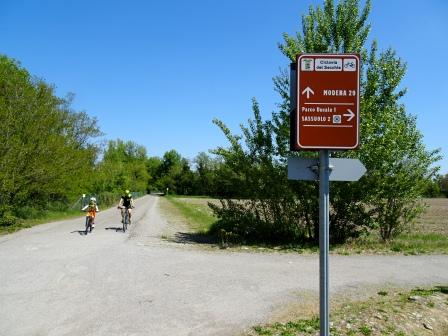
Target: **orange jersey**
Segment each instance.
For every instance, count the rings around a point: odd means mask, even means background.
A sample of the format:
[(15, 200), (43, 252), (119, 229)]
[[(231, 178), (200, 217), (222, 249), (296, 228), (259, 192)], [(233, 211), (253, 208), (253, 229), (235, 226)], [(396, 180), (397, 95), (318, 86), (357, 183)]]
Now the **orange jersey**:
[(94, 208), (93, 210), (89, 210), (87, 216), (90, 217), (95, 218), (96, 216), (96, 211)]
[(96, 205), (89, 205), (86, 210), (87, 210), (87, 216), (90, 217), (95, 218), (96, 216), (97, 209)]

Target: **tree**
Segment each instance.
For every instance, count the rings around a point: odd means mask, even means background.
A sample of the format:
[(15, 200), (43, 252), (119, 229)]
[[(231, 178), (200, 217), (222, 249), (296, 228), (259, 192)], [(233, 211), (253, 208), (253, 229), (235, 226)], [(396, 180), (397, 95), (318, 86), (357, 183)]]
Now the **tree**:
[(145, 147), (139, 145), (134, 142), (117, 139), (108, 141), (108, 146), (103, 155), (103, 159), (99, 164), (97, 168), (97, 177), (94, 191), (122, 192), (126, 189), (141, 192), (147, 190), (148, 184), (150, 177), (147, 168), (147, 156)]
[(156, 190), (157, 189), (164, 192), (168, 189), (168, 193), (181, 194), (191, 194), (193, 191), (194, 181), (194, 177), (190, 167), (189, 161), (181, 156), (176, 150), (170, 150), (165, 153), (158, 168), (157, 175), (158, 177), (155, 183)]
[[(247, 127), (241, 126), (243, 137), (231, 134), (230, 130), (219, 120), (214, 121), (220, 128), (227, 138), (231, 145), (229, 148), (218, 148), (213, 152), (223, 158), (229, 180), (234, 186), (234, 193), (231, 197), (221, 201), (221, 206), (209, 205), (220, 219), (213, 229), (216, 233), (223, 229), (243, 241), (255, 241), (286, 242), (299, 238), (304, 239), (306, 231), (301, 224), (297, 205), (294, 201), (294, 195), (288, 185), (285, 168), (275, 155), (275, 146), (273, 138), (273, 127), (270, 121), (262, 121), (258, 103), (254, 98), (253, 103), (254, 119), (249, 120)], [(240, 142), (244, 138), (244, 143)]]
[[(400, 233), (404, 226), (415, 218), (423, 210), (417, 201), (425, 186), (425, 181), (436, 173), (437, 169), (432, 166), (440, 158), (438, 150), (426, 150), (422, 142), (422, 137), (416, 126), (415, 117), (408, 115), (399, 100), (406, 93), (398, 87), (405, 73), (405, 65), (392, 49), (377, 53), (377, 43), (373, 42), (369, 53), (365, 47), (370, 25), (366, 23), (370, 9), (369, 0), (361, 11), (358, 0), (342, 0), (335, 6), (333, 0), (326, 0), (323, 7), (310, 8), (308, 14), (302, 17), (302, 32), (292, 37), (284, 33), (284, 43), (278, 45), (284, 55), (293, 63), (298, 53), (360, 53), (362, 60), (361, 83), (361, 147), (356, 151), (331, 153), (333, 157), (349, 157), (360, 158), (367, 168), (367, 173), (359, 182), (347, 183), (332, 183), (331, 190), (330, 234), (332, 241), (342, 242), (351, 237), (356, 237), (366, 230), (377, 227), (384, 240), (390, 239)], [(221, 150), (217, 152), (224, 160), (226, 166), (231, 167), (234, 174), (242, 174), (244, 182), (238, 181), (243, 186), (253, 178), (249, 162), (256, 163), (260, 160), (271, 160), (272, 165), (279, 164), (286, 171), (286, 158), (291, 155), (309, 156), (313, 153), (290, 153), (288, 148), (289, 136), (289, 75), (284, 71), (274, 79), (275, 88), (282, 98), (278, 111), (273, 113), (271, 122), (266, 122), (265, 132), (248, 132), (243, 128), (244, 139), (251, 153), (244, 152), (238, 142), (239, 138), (231, 135), (229, 130), (218, 124), (231, 144), (227, 151)], [(275, 177), (283, 186), (284, 198), (292, 200), (300, 219), (295, 222), (291, 221), (287, 223), (290, 227), (302, 223), (308, 237), (317, 240), (318, 229), (317, 202), (317, 184), (287, 181), (276, 176), (277, 172), (273, 171), (263, 177), (263, 182)], [(245, 195), (258, 203), (271, 195), (263, 190)], [(274, 213), (281, 208), (278, 200), (269, 205), (270, 212)], [(255, 123), (260, 131), (260, 121), (255, 113)], [(221, 218), (225, 218), (225, 212), (215, 210)], [(303, 232), (299, 229), (299, 237), (303, 237)], [(274, 221), (284, 217), (278, 216)]]
[(91, 141), (100, 134), (96, 120), (87, 116), (86, 112), (75, 112), (70, 107), (73, 97), (60, 98), (55, 95), (54, 88), (43, 81), (33, 77), (19, 63), (4, 56), (0, 55), (0, 129), (3, 144), (0, 149), (0, 203), (2, 207), (14, 205), (15, 210), (25, 205), (45, 206), (49, 201), (64, 201), (69, 197), (80, 192), (84, 186), (88, 184), (88, 178), (92, 173), (98, 149)]
[(214, 172), (216, 168), (215, 163), (209, 155), (208, 156), (205, 152), (201, 152), (195, 157), (194, 161), (196, 168), (196, 172), (195, 185), (194, 189), (196, 194), (201, 195), (216, 195), (215, 184), (215, 176)]
[(448, 196), (448, 174), (443, 175), (445, 176), (440, 175), (437, 177), (437, 181), (440, 188), (440, 190), (447, 198)]
[(147, 188), (149, 193), (150, 192), (157, 191), (157, 186), (156, 188), (157, 181), (160, 176), (159, 175), (160, 167), (162, 163), (162, 160), (158, 157), (149, 157), (146, 163), (146, 168), (149, 175), (148, 188)]
[[(426, 151), (422, 141), (422, 136), (416, 126), (415, 117), (408, 115), (399, 100), (405, 94), (405, 90), (400, 90), (399, 85), (405, 74), (405, 65), (391, 48), (377, 55), (377, 42), (373, 42), (369, 54), (364, 47), (370, 28), (366, 22), (370, 9), (370, 1), (367, 1), (363, 10), (359, 11), (359, 0), (342, 0), (335, 9), (333, 1), (326, 0), (323, 8), (310, 9), (309, 15), (303, 17), (303, 35), (297, 34), (296, 39), (284, 34), (285, 43), (280, 45), (281, 51), (293, 61), (297, 52), (339, 52), (344, 53), (357, 52), (361, 54), (363, 63), (366, 67), (361, 76), (361, 145), (358, 151), (342, 153), (334, 153), (333, 156), (356, 157), (360, 158), (367, 168), (367, 174), (357, 183), (332, 183), (331, 201), (333, 210), (329, 216), (334, 239), (342, 241), (356, 230), (357, 223), (364, 223), (367, 227), (378, 226), (383, 239), (389, 239), (400, 233), (404, 226), (415, 218), (423, 209), (417, 202), (424, 189), (426, 180), (435, 174), (438, 168), (430, 168), (439, 159), (438, 150)], [(279, 136), (287, 123), (285, 119), (286, 111), (275, 116)], [(279, 79), (277, 83), (286, 83)], [(283, 86), (282, 91), (287, 92)]]

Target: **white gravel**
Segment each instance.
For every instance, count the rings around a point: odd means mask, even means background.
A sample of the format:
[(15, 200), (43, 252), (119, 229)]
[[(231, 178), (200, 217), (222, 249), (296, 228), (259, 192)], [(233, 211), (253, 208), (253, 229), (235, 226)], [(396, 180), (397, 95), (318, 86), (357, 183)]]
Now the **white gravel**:
[[(122, 233), (118, 209), (110, 209), (98, 214), (96, 227), (93, 234), (85, 236), (79, 232), (83, 227), (83, 218), (42, 225), (0, 238), (0, 336), (28, 335), (37, 336), (44, 335), (155, 335), (159, 336), (206, 335), (237, 335), (251, 326), (265, 321), (273, 314), (287, 306), (302, 301), (301, 293), (318, 292), (318, 255), (304, 256), (291, 253), (239, 253), (226, 251), (197, 249), (193, 246), (166, 242), (161, 238), (166, 222), (158, 212), (157, 197), (147, 196), (137, 201), (132, 225), (127, 233)], [(427, 255), (423, 256), (330, 256), (330, 295), (358, 290), (366, 286), (406, 286), (444, 284), (448, 283), (448, 256)]]

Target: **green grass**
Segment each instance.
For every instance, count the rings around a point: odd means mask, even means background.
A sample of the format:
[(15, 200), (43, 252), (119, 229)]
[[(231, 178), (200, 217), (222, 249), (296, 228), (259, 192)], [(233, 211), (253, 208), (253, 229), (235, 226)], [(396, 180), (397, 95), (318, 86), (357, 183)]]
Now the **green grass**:
[(195, 204), (183, 201), (182, 198), (186, 197), (170, 196), (166, 196), (166, 198), (172, 205), (176, 207), (185, 218), (190, 226), (192, 228), (198, 233), (204, 233), (208, 232), (213, 223), (216, 221), (216, 217), (211, 214), (206, 204)]
[(448, 294), (448, 286), (435, 286), (434, 288), (428, 289), (422, 288), (418, 288), (411, 290), (410, 294), (413, 296), (417, 296), (426, 297), (433, 295), (435, 293), (440, 292), (446, 294)]
[(413, 233), (409, 234), (403, 234), (398, 237), (392, 243), (394, 249), (399, 251), (410, 252), (414, 251), (418, 253), (435, 252), (439, 252), (448, 253), (448, 236), (441, 233)]
[(257, 335), (264, 336), (272, 336), (276, 335), (285, 336), (292, 336), (297, 335), (297, 332), (312, 333), (319, 330), (319, 317), (315, 317), (310, 319), (302, 319), (297, 321), (285, 323), (285, 324), (280, 323), (276, 323), (271, 326), (264, 327), (258, 326), (253, 328)]
[(364, 325), (360, 327), (359, 330), (362, 334), (367, 336), (372, 335), (372, 330), (369, 326), (365, 325)]
[(29, 228), (37, 225), (61, 220), (74, 218), (84, 216), (79, 209), (74, 210), (56, 211), (48, 211), (39, 214), (38, 218), (24, 219), (18, 219), (18, 222), (16, 224), (9, 226), (0, 226), (0, 235), (12, 233), (20, 230), (25, 228)]
[[(443, 292), (448, 286), (438, 286), (433, 288), (418, 288), (385, 296), (386, 291), (379, 291), (378, 296), (374, 296), (364, 301), (346, 302), (340, 302), (332, 308), (330, 319), (332, 323), (330, 330), (332, 336), (363, 335), (367, 336), (376, 335), (425, 335), (425, 330), (420, 319), (415, 317), (417, 313), (421, 316), (425, 316), (426, 320), (432, 320), (447, 321), (448, 311), (444, 304), (447, 294)], [(318, 335), (319, 327), (319, 317), (314, 315), (314, 317), (283, 323), (275, 323), (267, 325), (253, 327), (249, 335), (266, 336), (281, 336)], [(306, 311), (302, 313), (296, 311), (293, 315), (312, 316), (313, 312)], [(435, 329), (446, 328), (448, 324), (434, 325)], [(419, 300), (409, 300), (413, 296), (419, 296)]]
[(168, 198), (185, 199), (211, 199), (220, 199), (218, 198), (214, 198), (209, 196), (191, 195), (167, 195), (164, 197)]
[(441, 233), (418, 232), (414, 233), (404, 233), (389, 242), (383, 242), (377, 235), (373, 234), (367, 237), (357, 239), (342, 245), (336, 245), (330, 246), (331, 251), (338, 254), (346, 255), (368, 253), (401, 253), (407, 255), (413, 255), (433, 253), (448, 254), (448, 235)]

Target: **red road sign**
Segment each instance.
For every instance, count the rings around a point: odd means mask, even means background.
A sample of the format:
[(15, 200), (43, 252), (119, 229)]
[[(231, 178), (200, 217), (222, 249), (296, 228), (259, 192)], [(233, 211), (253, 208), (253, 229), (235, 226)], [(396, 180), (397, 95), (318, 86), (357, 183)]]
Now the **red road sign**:
[(291, 118), (296, 121), (296, 134), (293, 139), (292, 149), (297, 150), (332, 149), (356, 149), (359, 144), (359, 78), (360, 58), (358, 54), (300, 54), (297, 59), (297, 106), (295, 118)]

